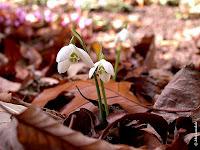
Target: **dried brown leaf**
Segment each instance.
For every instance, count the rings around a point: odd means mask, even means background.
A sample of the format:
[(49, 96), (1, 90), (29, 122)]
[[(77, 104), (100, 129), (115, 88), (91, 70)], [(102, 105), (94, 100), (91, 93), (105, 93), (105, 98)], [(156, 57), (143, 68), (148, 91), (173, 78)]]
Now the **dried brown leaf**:
[(6, 102), (10, 102), (12, 98), (12, 94), (11, 93), (3, 92), (1, 93), (0, 94), (0, 101)]
[[(45, 90), (34, 99), (32, 103), (42, 107), (49, 101), (55, 99), (61, 92), (66, 91), (74, 93), (75, 97), (72, 101), (63, 108), (62, 113), (67, 114), (68, 114), (77, 109), (81, 107), (84, 107), (92, 111), (98, 110), (94, 106), (82, 97), (76, 88), (76, 86), (78, 86), (81, 92), (88, 98), (96, 100), (97, 99), (96, 90), (95, 84), (90, 80), (86, 81), (82, 81), (68, 82), (61, 85), (59, 85), (53, 88), (50, 88)], [(105, 83), (106, 92), (108, 99), (108, 104), (110, 105), (116, 103), (120, 104), (126, 111), (134, 113), (137, 112), (144, 112), (148, 109), (145, 108), (140, 106), (141, 102), (137, 100), (137, 98), (129, 91), (131, 83), (129, 82), (119, 82), (121, 83), (115, 82), (110, 82), (106, 84)], [(110, 97), (115, 97), (113, 98), (108, 98)]]
[(112, 145), (104, 141), (102, 141), (95, 139), (89, 138), (84, 136), (80, 133), (72, 130), (60, 124), (53, 119), (51, 118), (39, 108), (35, 107), (30, 107), (25, 111), (21, 114), (16, 116), (17, 120), (18, 120), (17, 133), (20, 143), (22, 143), (25, 149), (33, 150), (37, 149), (50, 150), (62, 150), (66, 149), (69, 150), (74, 150), (78, 149), (85, 150), (94, 150), (92, 149), (101, 150), (109, 150), (128, 149), (126, 150), (135, 149), (124, 145)]
[(4, 78), (0, 77), (0, 92), (9, 92), (10, 91), (14, 92), (18, 91), (20, 89), (21, 85), (20, 83), (10, 81)]
[[(17, 139), (16, 129), (17, 123), (18, 122), (14, 119), (10, 122), (5, 123), (1, 124), (0, 122), (0, 149), (5, 150), (14, 150), (12, 149), (19, 150), (23, 150), (23, 146), (21, 145)], [(10, 114), (6, 113), (6, 114), (9, 115), (10, 118)], [(0, 116), (1, 118), (1, 114)]]
[(157, 100), (154, 105), (154, 108), (162, 109), (164, 110), (165, 109), (169, 111), (176, 112), (185, 111), (189, 111), (187, 112), (194, 110), (198, 108), (200, 104), (200, 72), (196, 70), (192, 67), (191, 66), (187, 66), (180, 70), (168, 84), (159, 96)]

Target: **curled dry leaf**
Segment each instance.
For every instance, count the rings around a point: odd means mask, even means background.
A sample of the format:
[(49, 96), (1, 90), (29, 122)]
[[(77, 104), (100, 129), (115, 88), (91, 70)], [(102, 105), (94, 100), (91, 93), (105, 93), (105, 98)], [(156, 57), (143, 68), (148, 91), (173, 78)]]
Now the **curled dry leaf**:
[(95, 123), (97, 120), (96, 116), (93, 113), (86, 109), (82, 108), (82, 109), (79, 110), (81, 111), (76, 111), (70, 114), (64, 122), (64, 126), (65, 125), (74, 130), (79, 131), (85, 135), (90, 136), (88, 137), (93, 137), (97, 136), (94, 134), (96, 134), (95, 129)]
[(200, 72), (196, 70), (191, 66), (186, 66), (177, 73), (171, 81), (167, 85), (159, 96), (154, 105), (154, 108), (166, 110), (174, 112), (188, 111), (189, 113), (184, 114), (190, 114), (191, 113), (189, 112), (198, 108), (200, 104)]
[[(110, 130), (111, 132), (112, 130), (112, 128), (118, 126), (119, 130), (121, 127), (122, 129), (128, 127), (129, 125), (130, 129), (133, 127), (136, 129), (137, 127), (138, 129), (147, 128), (145, 127), (147, 126), (143, 127), (143, 124), (150, 124), (154, 129), (160, 136), (162, 139), (162, 143), (166, 143), (167, 137), (168, 124), (163, 117), (154, 114), (146, 113), (137, 113), (133, 114), (128, 114), (117, 120), (108, 126), (103, 133), (101, 137), (103, 139), (105, 139), (108, 135)], [(120, 133), (122, 134), (120, 138), (125, 142), (127, 141), (123, 138), (130, 138), (127, 134), (132, 134), (128, 132), (130, 131), (128, 129), (126, 134), (124, 132)], [(152, 133), (155, 135), (153, 132)], [(159, 125), (158, 123), (159, 121)], [(123, 136), (124, 133), (124, 137)], [(130, 140), (126, 140), (128, 141)], [(134, 122), (135, 121), (137, 122)]]
[(64, 149), (71, 150), (75, 150), (79, 149), (84, 150), (94, 150), (92, 149), (101, 150), (120, 150), (118, 149), (134, 150), (134, 148), (123, 145), (113, 145), (101, 140), (93, 139), (85, 136), (78, 132), (72, 130), (60, 124), (50, 117), (39, 108), (31, 106), (25, 111), (22, 114), (14, 116), (16, 117), (18, 121), (17, 130), (17, 135), (20, 142), (24, 147), (26, 149), (33, 150), (37, 149), (50, 150), (66, 150)]

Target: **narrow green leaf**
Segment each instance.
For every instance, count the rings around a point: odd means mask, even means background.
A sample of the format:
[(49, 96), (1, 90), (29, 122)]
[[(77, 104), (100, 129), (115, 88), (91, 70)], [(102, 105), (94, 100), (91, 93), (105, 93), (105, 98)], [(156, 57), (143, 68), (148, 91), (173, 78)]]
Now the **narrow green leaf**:
[(88, 51), (84, 42), (82, 39), (81, 35), (74, 29), (76, 28), (72, 28), (72, 32), (73, 36), (75, 36), (79, 41), (85, 51), (88, 52)]

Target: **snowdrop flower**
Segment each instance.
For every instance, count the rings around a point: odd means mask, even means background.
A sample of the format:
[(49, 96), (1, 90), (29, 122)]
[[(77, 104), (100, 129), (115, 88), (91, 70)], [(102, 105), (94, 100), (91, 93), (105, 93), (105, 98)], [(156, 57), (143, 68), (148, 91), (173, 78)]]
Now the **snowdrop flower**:
[(114, 76), (114, 70), (112, 64), (104, 59), (99, 60), (101, 61), (96, 62), (92, 68), (90, 69), (89, 73), (89, 77), (90, 79), (93, 75), (95, 71), (96, 71), (100, 78), (103, 82), (108, 82), (110, 79), (111, 75)]
[(120, 42), (124, 42), (129, 39), (132, 40), (133, 36), (134, 35), (125, 28), (124, 28), (118, 33), (117, 34), (117, 35), (115, 39), (115, 43)]
[(59, 73), (63, 73), (67, 71), (70, 66), (70, 64), (71, 64), (78, 62), (81, 58), (85, 64), (86, 63), (89, 67), (92, 67), (94, 64), (92, 60), (88, 54), (88, 53), (83, 50), (84, 49), (79, 48), (72, 44), (69, 44), (69, 45), (62, 47), (58, 53), (56, 59), (57, 64), (58, 62), (58, 66), (57, 68)]

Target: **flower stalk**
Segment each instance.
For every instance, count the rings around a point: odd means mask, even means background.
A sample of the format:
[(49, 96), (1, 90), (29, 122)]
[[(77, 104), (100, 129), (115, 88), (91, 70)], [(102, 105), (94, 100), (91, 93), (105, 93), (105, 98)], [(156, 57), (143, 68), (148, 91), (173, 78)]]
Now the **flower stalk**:
[(98, 98), (98, 102), (99, 112), (100, 121), (103, 122), (106, 120), (106, 116), (105, 118), (103, 107), (104, 108), (102, 103), (100, 90), (98, 81), (96, 73), (94, 73), (93, 77), (94, 75), (94, 77), (96, 89)]
[(121, 46), (121, 44), (118, 48), (117, 46), (116, 53), (116, 57), (114, 69), (114, 73), (113, 80), (116, 81), (118, 70), (118, 68), (120, 60)]
[[(93, 73), (96, 88), (98, 99), (99, 114), (99, 118), (102, 123), (106, 121), (106, 117), (107, 116), (108, 112), (108, 106), (104, 106), (108, 104), (107, 103), (107, 102), (105, 103), (105, 100), (106, 100), (105, 97), (106, 97), (105, 94), (105, 89), (101, 89), (103, 88), (100, 89), (104, 90), (104, 94), (103, 95), (104, 99), (104, 103), (106, 104), (103, 105), (102, 101), (101, 94), (97, 77), (96, 72), (94, 72), (94, 75)], [(72, 32), (74, 36), (73, 36), (70, 42), (74, 40), (74, 37), (76, 37), (78, 39), (82, 46), (85, 51), (88, 52), (88, 51), (84, 42), (82, 39), (82, 37), (77, 33), (75, 29), (72, 29)], [(106, 116), (104, 115), (104, 109), (106, 113), (106, 115)], [(102, 85), (104, 83), (101, 83), (101, 84)], [(103, 82), (101, 80), (99, 81)]]
[(108, 107), (106, 94), (105, 90), (104, 83), (101, 79), (100, 82), (101, 86), (101, 90), (103, 97), (104, 103), (104, 107), (106, 115), (107, 117), (109, 115), (109, 111)]
[(113, 78), (113, 80), (117, 81), (116, 80), (118, 71), (118, 68), (120, 60), (120, 55), (122, 47), (122, 42), (126, 42), (128, 40), (132, 41), (133, 39), (133, 35), (127, 28), (127, 23), (125, 26), (125, 28), (124, 28), (119, 32), (117, 33), (114, 43), (118, 45), (119, 42), (119, 45), (116, 50), (116, 59), (114, 68), (115, 74)]
[[(108, 107), (106, 94), (105, 89), (104, 83), (100, 78), (101, 92), (103, 96), (104, 104), (104, 109), (107, 117), (109, 114), (109, 108)], [(104, 59), (104, 56), (102, 52), (102, 48), (100, 45), (100, 49), (98, 54), (97, 54), (99, 62), (101, 59)]]
[[(108, 116), (109, 112), (104, 84), (104, 82), (108, 82), (110, 80), (111, 76), (114, 76), (114, 70), (112, 64), (104, 59), (104, 56), (101, 48), (99, 48), (99, 52), (97, 56), (98, 56), (99, 61), (94, 64), (90, 56), (89, 56), (87, 48), (81, 36), (77, 33), (75, 29), (72, 29), (73, 36), (72, 37), (69, 44), (61, 48), (57, 55), (56, 60), (58, 64), (57, 68), (59, 73), (64, 73), (69, 69), (70, 65), (76, 63), (80, 60), (82, 60), (90, 69), (89, 74), (89, 78), (94, 77), (95, 84), (98, 98), (99, 118), (100, 121), (102, 125), (103, 124), (107, 123), (106, 117)], [(83, 48), (84, 49), (75, 46), (75, 40), (79, 40), (79, 41)], [(103, 103), (102, 100), (102, 95), (103, 97)], [(99, 81), (98, 79), (99, 76)], [(100, 86), (99, 84), (100, 81)]]
[(114, 76), (114, 70), (112, 64), (104, 59), (102, 59), (100, 60), (94, 64), (94, 66), (90, 69), (89, 74), (89, 78), (90, 78), (95, 75), (98, 74), (99, 79), (100, 77), (101, 91), (103, 96), (104, 102), (104, 107), (103, 107), (106, 113), (106, 117), (109, 113), (107, 101), (105, 89), (104, 84), (104, 82), (108, 82), (110, 80), (111, 76)]

